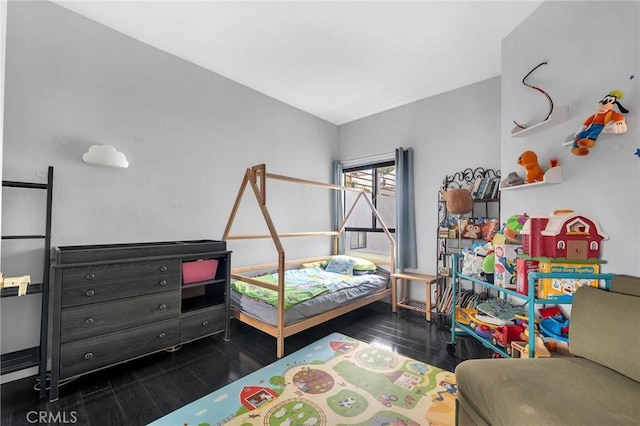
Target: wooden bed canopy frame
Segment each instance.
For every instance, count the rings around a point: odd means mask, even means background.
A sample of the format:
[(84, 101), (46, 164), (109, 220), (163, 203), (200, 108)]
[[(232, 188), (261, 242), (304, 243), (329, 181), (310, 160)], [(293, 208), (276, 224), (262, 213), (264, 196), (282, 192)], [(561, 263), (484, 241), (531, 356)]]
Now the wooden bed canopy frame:
[[(373, 204), (366, 195), (364, 190), (268, 173), (264, 164), (260, 164), (247, 169), (236, 198), (222, 238), (224, 241), (233, 240), (271, 238), (277, 251), (278, 261), (274, 263), (231, 269), (231, 278), (244, 281), (258, 286), (276, 291), (278, 295), (277, 306), (277, 326), (263, 322), (236, 309), (230, 308), (233, 317), (270, 335), (277, 339), (277, 358), (284, 357), (284, 339), (297, 333), (389, 296), (391, 297), (392, 312), (396, 313), (396, 281), (394, 276), (395, 270), (395, 241)], [(346, 229), (346, 225), (360, 199), (364, 199), (379, 222), (389, 241), (390, 247), (389, 263), (391, 287), (372, 295), (354, 301), (332, 310), (285, 326), (284, 287), (285, 266), (326, 259), (327, 256), (286, 261), (285, 253), (280, 238), (329, 236), (333, 236), (332, 254), (338, 254), (339, 238)], [(266, 187), (266, 179), (270, 179), (343, 191), (353, 191), (359, 194), (337, 231), (278, 233), (273, 223), (267, 206)], [(251, 186), (269, 231), (269, 234), (249, 234), (229, 235), (247, 185)], [(264, 283), (242, 273), (264, 270), (277, 267), (278, 277), (278, 285)]]

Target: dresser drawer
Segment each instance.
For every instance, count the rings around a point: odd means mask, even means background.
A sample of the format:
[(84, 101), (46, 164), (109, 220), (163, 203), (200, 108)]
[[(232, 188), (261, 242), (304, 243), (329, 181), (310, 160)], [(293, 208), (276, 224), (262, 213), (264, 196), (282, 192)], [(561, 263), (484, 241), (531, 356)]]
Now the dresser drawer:
[(74, 307), (63, 309), (61, 313), (61, 320), (60, 341), (64, 343), (130, 328), (154, 322), (179, 317), (180, 307), (180, 290), (114, 301)]
[(60, 352), (60, 379), (67, 378), (114, 364), (177, 345), (179, 341), (179, 319), (164, 321), (123, 331), (61, 345)]
[(179, 259), (165, 259), (160, 260), (118, 263), (84, 266), (65, 268), (61, 269), (62, 277), (62, 286), (66, 287), (91, 283), (121, 280), (132, 280), (145, 277), (154, 277), (174, 275), (180, 275), (181, 263)]
[(226, 310), (225, 305), (221, 305), (208, 309), (181, 316), (180, 331), (180, 338), (181, 342), (185, 342), (225, 330), (225, 314)]
[(181, 285), (180, 279), (180, 275), (166, 275), (141, 278), (134, 280), (124, 280), (104, 282), (88, 282), (78, 283), (74, 285), (67, 285), (64, 282), (61, 290), (61, 305), (63, 308), (118, 299), (123, 299), (135, 296), (180, 289)]

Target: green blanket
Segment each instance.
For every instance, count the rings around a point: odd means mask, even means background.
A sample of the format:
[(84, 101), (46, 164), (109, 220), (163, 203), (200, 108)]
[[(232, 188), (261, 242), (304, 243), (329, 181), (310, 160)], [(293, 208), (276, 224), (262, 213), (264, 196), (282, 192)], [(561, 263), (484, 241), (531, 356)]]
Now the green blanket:
[[(365, 275), (359, 276), (343, 275), (326, 271), (321, 268), (305, 268), (285, 271), (285, 309), (322, 294), (329, 293), (356, 286), (373, 279), (384, 279), (376, 275)], [(277, 292), (241, 281), (235, 281), (230, 285), (236, 291), (252, 298), (261, 300), (273, 306), (277, 306)], [(278, 273), (267, 275), (254, 278), (260, 281), (277, 285), (278, 281)]]

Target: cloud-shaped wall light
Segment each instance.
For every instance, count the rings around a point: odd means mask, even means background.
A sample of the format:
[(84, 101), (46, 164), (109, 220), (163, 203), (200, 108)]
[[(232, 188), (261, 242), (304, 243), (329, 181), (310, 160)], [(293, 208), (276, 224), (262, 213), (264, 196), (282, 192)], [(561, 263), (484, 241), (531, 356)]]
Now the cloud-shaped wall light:
[(124, 154), (116, 150), (116, 148), (110, 145), (94, 145), (89, 148), (88, 152), (84, 153), (82, 157), (83, 161), (89, 164), (106, 167), (124, 168), (128, 168), (129, 164)]

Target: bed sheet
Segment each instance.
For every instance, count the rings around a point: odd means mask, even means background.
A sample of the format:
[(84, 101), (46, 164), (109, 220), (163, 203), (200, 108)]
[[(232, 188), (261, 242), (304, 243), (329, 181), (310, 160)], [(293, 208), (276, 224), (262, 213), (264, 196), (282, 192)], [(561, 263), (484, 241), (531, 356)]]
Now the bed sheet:
[[(325, 279), (318, 285), (326, 287), (326, 291), (319, 292), (312, 297), (308, 297), (294, 304), (285, 296), (289, 303), (285, 304), (285, 324), (288, 325), (317, 315), (331, 310), (356, 300), (376, 293), (385, 290), (388, 284), (388, 277), (372, 274), (353, 276), (347, 276), (319, 270), (324, 274), (312, 273)], [(244, 282), (239, 286), (233, 283), (231, 294), (231, 303), (232, 307), (271, 325), (277, 325), (277, 308), (274, 303), (275, 299), (270, 297), (267, 301), (251, 297), (248, 292), (240, 293), (238, 289), (246, 290)], [(285, 294), (293, 294), (291, 290), (285, 284)], [(308, 288), (317, 284), (309, 284), (305, 283), (303, 287)], [(288, 280), (287, 273), (290, 271), (286, 271), (284, 280)], [(272, 290), (262, 289), (274, 293)], [(291, 284), (291, 288), (297, 287)], [(308, 270), (305, 274), (311, 273)]]

